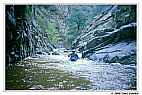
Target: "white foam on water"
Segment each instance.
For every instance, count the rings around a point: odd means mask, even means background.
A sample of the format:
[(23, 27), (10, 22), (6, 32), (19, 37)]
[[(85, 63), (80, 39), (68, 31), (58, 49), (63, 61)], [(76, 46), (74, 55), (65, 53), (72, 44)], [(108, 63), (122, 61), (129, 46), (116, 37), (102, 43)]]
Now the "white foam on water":
[[(67, 72), (72, 74), (76, 77), (81, 78), (85, 78), (83, 79), (90, 80), (92, 83), (92, 89), (96, 89), (107, 90), (111, 89), (112, 90), (121, 90), (128, 89), (131, 85), (129, 84), (131, 84), (129, 80), (134, 77), (134, 74), (132, 73), (127, 73), (133, 70), (130, 69), (132, 68), (136, 68), (135, 66), (127, 65), (122, 65), (119, 63), (111, 63), (113, 64), (105, 63), (100, 63), (96, 62), (86, 59), (80, 59), (74, 62), (70, 61), (69, 60), (68, 62), (69, 58), (63, 55), (45, 55), (41, 58), (44, 59), (49, 59), (56, 60), (60, 61), (56, 63), (54, 62), (49, 63), (45, 64), (38, 64), (38, 68), (39, 67), (46, 69), (53, 69), (64, 70), (62, 71)], [(130, 70), (126, 70), (126, 67), (132, 67), (128, 69)]]

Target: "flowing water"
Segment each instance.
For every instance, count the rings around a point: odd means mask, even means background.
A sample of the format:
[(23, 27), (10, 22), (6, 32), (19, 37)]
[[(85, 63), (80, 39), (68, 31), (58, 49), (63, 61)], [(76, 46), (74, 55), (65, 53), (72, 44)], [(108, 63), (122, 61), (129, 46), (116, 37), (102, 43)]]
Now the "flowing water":
[(68, 61), (68, 57), (67, 57), (63, 55), (40, 55), (37, 57), (29, 57), (20, 62), (15, 66), (12, 66), (7, 69), (9, 69), (6, 73), (6, 89), (34, 89), (39, 90), (37, 89), (48, 90), (131, 90), (136, 89), (136, 66), (131, 64), (132, 65), (124, 65), (117, 63), (110, 63), (96, 62), (86, 59), (79, 59), (78, 61), (74, 62)]

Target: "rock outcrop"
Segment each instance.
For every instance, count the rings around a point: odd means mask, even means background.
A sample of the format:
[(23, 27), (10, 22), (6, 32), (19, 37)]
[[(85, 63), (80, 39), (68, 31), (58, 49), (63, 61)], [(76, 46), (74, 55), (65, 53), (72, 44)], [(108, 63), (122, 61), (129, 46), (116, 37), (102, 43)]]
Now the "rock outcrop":
[[(82, 30), (82, 35), (77, 38), (73, 43), (74, 47), (79, 49), (79, 51), (83, 53), (83, 57), (88, 57), (89, 59), (113, 63), (114, 62), (118, 62), (123, 64), (136, 63), (136, 20), (136, 16), (135, 16), (131, 15), (133, 11), (133, 14), (135, 15), (136, 13), (136, 6), (134, 5), (130, 6), (125, 6), (127, 7), (121, 6), (112, 6), (107, 9), (101, 14), (98, 16), (94, 17), (94, 21), (92, 21), (90, 25), (88, 25), (86, 29), (83, 32)], [(119, 12), (119, 16), (118, 14)]]
[[(41, 30), (38, 24), (35, 19), (34, 10), (33, 6), (23, 5), (17, 5), (13, 6), (11, 5), (7, 5), (6, 8), (6, 64), (13, 63), (14, 63), (17, 61), (21, 60), (26, 57), (29, 56), (31, 56), (37, 53), (48, 52), (53, 50), (53, 46), (48, 42), (48, 34)], [(31, 11), (28, 11), (29, 10)]]

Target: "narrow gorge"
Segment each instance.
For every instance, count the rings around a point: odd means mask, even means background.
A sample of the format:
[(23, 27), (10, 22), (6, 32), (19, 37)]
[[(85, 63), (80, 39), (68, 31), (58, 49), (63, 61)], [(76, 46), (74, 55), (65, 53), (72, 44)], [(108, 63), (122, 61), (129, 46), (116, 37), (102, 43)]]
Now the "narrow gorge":
[[(5, 61), (6, 81), (5, 79), (6, 86), (6, 90), (87, 90), (91, 91), (98, 90), (137, 90), (137, 23), (137, 5), (5, 5), (5, 38), (6, 42)], [(71, 62), (69, 56), (73, 50), (75, 51), (79, 57), (78, 61)]]

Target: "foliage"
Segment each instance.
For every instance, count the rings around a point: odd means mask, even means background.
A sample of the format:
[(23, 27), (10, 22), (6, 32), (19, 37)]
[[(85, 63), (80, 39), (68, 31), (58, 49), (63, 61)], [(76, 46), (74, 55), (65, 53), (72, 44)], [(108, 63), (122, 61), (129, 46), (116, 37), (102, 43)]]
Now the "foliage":
[(52, 44), (56, 44), (59, 40), (60, 39), (58, 30), (57, 29), (55, 23), (48, 23), (47, 30), (46, 32), (48, 32), (48, 36), (49, 40)]
[(46, 6), (40, 6), (36, 7), (38, 8), (36, 11), (36, 18), (37, 22), (41, 29), (41, 31), (43, 31), (47, 33), (48, 35), (48, 37), (47, 37), (50, 43), (56, 45), (57, 44), (59, 39), (60, 39), (59, 34), (57, 27), (57, 24), (54, 20), (56, 19), (51, 19), (51, 16), (54, 16), (54, 12), (56, 12), (52, 6), (44, 7)]
[(66, 34), (68, 41), (68, 43), (72, 44), (72, 43), (77, 36), (81, 34), (84, 29), (86, 28), (87, 24), (88, 24), (93, 20), (95, 16), (99, 14), (103, 10), (107, 7), (109, 6), (107, 5), (102, 6), (104, 5), (95, 5), (97, 6), (93, 5), (87, 5), (81, 6), (83, 5), (79, 5), (77, 6), (69, 6), (70, 10), (71, 11), (69, 16), (68, 16), (66, 20), (67, 22), (68, 27), (69, 27), (67, 35)]
[(25, 16), (27, 17), (31, 17), (33, 15), (32, 12), (32, 6), (31, 5), (27, 5), (25, 9)]
[[(82, 33), (88, 24), (94, 20), (94, 16), (95, 17), (105, 10), (108, 7), (112, 5), (109, 5), (73, 5), (69, 5), (65, 6), (61, 5), (50, 5), (46, 6), (42, 5), (41, 6), (37, 6), (36, 17), (39, 25), (43, 32), (44, 31), (48, 33), (48, 35), (49, 41), (53, 44), (57, 44), (59, 39), (63, 39), (66, 40), (69, 47), (71, 46), (74, 39)], [(118, 28), (122, 25), (124, 25), (132, 22), (136, 22), (136, 6), (134, 5), (118, 5), (117, 9), (112, 13), (113, 19), (115, 23), (116, 28)], [(62, 23), (59, 22), (63, 22), (66, 26), (65, 28), (67, 28), (67, 31), (63, 31), (66, 29), (63, 29), (62, 25), (58, 25)], [(60, 36), (64, 34), (61, 33), (65, 33), (64, 36)], [(28, 11), (26, 12), (29, 14), (30, 14)], [(30, 7), (27, 8), (30, 10)], [(64, 14), (67, 14), (65, 17)], [(65, 9), (67, 8), (68, 10)], [(60, 19), (61, 18), (63, 19)], [(64, 38), (65, 37), (67, 38)]]

